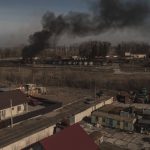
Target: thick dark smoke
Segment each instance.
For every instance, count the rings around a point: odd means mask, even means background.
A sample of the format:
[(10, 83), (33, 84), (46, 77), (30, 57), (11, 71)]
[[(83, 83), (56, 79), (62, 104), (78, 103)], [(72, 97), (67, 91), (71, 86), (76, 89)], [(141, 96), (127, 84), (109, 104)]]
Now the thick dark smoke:
[(26, 58), (33, 58), (31, 57), (36, 56), (36, 54), (45, 48), (49, 46), (49, 41), (48, 43), (50, 36), (50, 35), (49, 31), (43, 30), (38, 32), (37, 32), (30, 36), (29, 39), (30, 45), (25, 47), (24, 46), (23, 53), (23, 57)]
[(99, 25), (98, 27), (107, 28), (113, 28), (111, 27), (118, 28), (127, 27), (143, 25), (142, 24), (145, 22), (149, 15), (150, 10), (150, 6), (149, 5), (148, 0), (101, 0), (99, 1), (98, 1), (94, 8), (94, 13), (96, 17), (95, 18)]
[(60, 36), (67, 33), (69, 35), (80, 36), (84, 37), (88, 35), (92, 35), (99, 34), (106, 32), (110, 29), (115, 28), (113, 29), (132, 28), (136, 28), (141, 27), (148, 23), (148, 19), (150, 15), (150, 5), (148, 1), (149, 0), (97, 0), (93, 2), (91, 2), (91, 8), (92, 8), (89, 14), (85, 13), (75, 12), (70, 12), (66, 15), (57, 15), (57, 16), (52, 12), (48, 12), (43, 16), (42, 20), (43, 30), (39, 32), (37, 32), (30, 36), (29, 40), (30, 44), (30, 45), (25, 47), (23, 50), (23, 57), (26, 58), (31, 58), (35, 56), (42, 50), (48, 47), (51, 47), (56, 45), (59, 40)]

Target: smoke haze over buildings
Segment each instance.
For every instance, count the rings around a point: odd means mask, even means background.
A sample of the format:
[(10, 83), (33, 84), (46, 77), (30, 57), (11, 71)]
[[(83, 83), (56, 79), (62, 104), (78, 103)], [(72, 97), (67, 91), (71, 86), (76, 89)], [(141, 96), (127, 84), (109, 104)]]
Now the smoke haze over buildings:
[[(137, 40), (142, 40), (142, 37), (149, 37), (146, 32), (149, 30), (150, 20), (149, 22), (150, 12), (150, 2), (147, 0), (123, 0), (125, 1), (119, 0), (95, 0), (94, 2), (90, 2), (90, 8), (89, 13), (71, 12), (64, 14), (57, 15), (54, 13), (49, 11), (45, 13), (42, 19), (42, 24), (43, 28), (42, 31), (39, 31), (30, 36), (29, 41), (29, 45), (24, 48), (23, 53), (24, 57), (31, 57), (36, 55), (40, 51), (46, 48), (54, 46), (61, 43), (66, 44), (67, 39), (76, 39), (74, 42), (78, 41), (78, 38), (83, 40), (89, 38), (96, 37), (94, 38), (106, 40), (102, 38), (103, 36), (110, 41), (111, 41), (117, 42), (117, 40), (115, 41), (113, 35), (119, 36), (119, 40), (132, 40), (131, 37), (135, 40), (134, 36), (138, 36)], [(124, 33), (131, 33), (132, 36)], [(63, 42), (64, 35), (66, 40)], [(122, 33), (125, 35), (121, 37)]]

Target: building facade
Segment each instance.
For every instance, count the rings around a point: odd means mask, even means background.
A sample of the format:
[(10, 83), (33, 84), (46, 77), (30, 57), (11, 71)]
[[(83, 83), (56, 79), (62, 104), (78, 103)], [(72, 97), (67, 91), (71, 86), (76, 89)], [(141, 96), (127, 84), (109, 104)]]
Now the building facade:
[(125, 52), (125, 57), (128, 59), (144, 59), (148, 56), (145, 54), (135, 53)]
[(94, 124), (96, 124), (102, 126), (113, 128), (119, 129), (127, 131), (134, 131), (134, 125), (136, 121), (136, 118), (133, 116), (131, 116), (125, 112), (121, 112), (121, 114), (112, 114), (107, 112), (97, 111), (98, 112), (94, 112), (93, 111), (92, 116), (91, 122)]
[(9, 118), (12, 117), (17, 116), (24, 113), (28, 112), (28, 100), (27, 96), (20, 91), (19, 90), (15, 90), (13, 91), (1, 92), (0, 95), (0, 120), (4, 120)]
[(26, 103), (24, 104), (23, 104), (11, 107), (6, 109), (0, 110), (0, 120), (4, 120), (11, 117), (12, 115), (12, 117), (15, 116), (22, 114), (26, 112), (27, 112), (28, 107)]

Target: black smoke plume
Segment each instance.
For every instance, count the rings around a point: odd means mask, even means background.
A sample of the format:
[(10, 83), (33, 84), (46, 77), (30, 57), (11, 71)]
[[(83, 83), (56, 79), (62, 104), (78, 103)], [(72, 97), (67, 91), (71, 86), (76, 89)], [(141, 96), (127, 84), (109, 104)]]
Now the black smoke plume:
[(149, 16), (150, 8), (150, 6), (147, 0), (101, 0), (96, 3), (98, 4), (93, 6), (94, 10), (94, 14), (96, 21), (98, 24), (98, 28), (102, 29), (114, 28), (132, 27), (138, 26), (143, 24)]
[(148, 22), (148, 18), (150, 15), (150, 3), (146, 0), (97, 0), (95, 1), (90, 3), (92, 9), (90, 9), (89, 13), (71, 12), (70, 12), (66, 15), (56, 15), (52, 12), (48, 12), (43, 16), (42, 20), (43, 30), (35, 33), (29, 37), (29, 45), (24, 48), (23, 51), (23, 58), (31, 58), (35, 56), (41, 51), (46, 48), (55, 46), (59, 40), (60, 36), (66, 33), (69, 35), (82, 36), (84, 37), (88, 35), (92, 35), (99, 34), (103, 33), (112, 28), (116, 29), (138, 27), (142, 26), (147, 23), (150, 23)]

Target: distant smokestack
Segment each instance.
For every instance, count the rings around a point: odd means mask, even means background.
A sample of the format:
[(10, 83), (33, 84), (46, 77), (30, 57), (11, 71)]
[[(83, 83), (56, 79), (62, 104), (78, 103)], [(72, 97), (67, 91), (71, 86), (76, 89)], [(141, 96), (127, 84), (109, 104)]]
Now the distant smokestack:
[(35, 33), (29, 37), (29, 42), (30, 44), (23, 49), (23, 58), (31, 58), (37, 55), (39, 52), (48, 47), (50, 47), (55, 44), (59, 41), (60, 36), (66, 33), (70, 35), (81, 36), (86, 37), (84, 36), (91, 35), (100, 34), (112, 28), (116, 29), (125, 28), (136, 27), (143, 26), (147, 20), (149, 16), (150, 8), (149, 2), (146, 0), (98, 0), (94, 2), (91, 2), (90, 4), (92, 8), (90, 12), (89, 13), (71, 12), (70, 12), (66, 15), (60, 15), (56, 16), (53, 12), (48, 12), (43, 16), (42, 20), (43, 30)]

